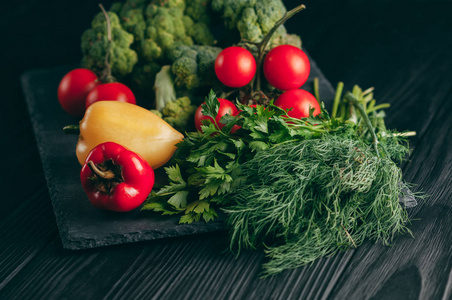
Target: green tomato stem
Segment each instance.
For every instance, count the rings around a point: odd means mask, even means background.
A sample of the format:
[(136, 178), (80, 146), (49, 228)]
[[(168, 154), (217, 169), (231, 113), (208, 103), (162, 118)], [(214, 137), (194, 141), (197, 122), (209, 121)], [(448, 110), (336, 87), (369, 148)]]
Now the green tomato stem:
[(256, 87), (255, 91), (257, 92), (261, 91), (260, 71), (264, 56), (267, 45), (270, 39), (279, 26), (283, 25), (285, 22), (296, 14), (305, 9), (307, 7), (303, 4), (302, 4), (285, 13), (283, 17), (275, 23), (268, 33), (266, 34), (261, 42), (256, 44), (258, 51), (257, 67), (256, 78)]

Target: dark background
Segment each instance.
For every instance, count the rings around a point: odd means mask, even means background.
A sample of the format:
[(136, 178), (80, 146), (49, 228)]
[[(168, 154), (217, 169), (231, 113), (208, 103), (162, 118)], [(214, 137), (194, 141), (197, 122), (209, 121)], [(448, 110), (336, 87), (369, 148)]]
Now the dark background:
[[(452, 296), (451, 261), (452, 251), (451, 240), (450, 171), (451, 105), (452, 29), (449, 13), (452, 9), (452, 1), (402, 1), (361, 1), (304, 1), (308, 9), (286, 23), (288, 31), (301, 35), (304, 46), (333, 85), (343, 80), (347, 89), (357, 83), (364, 88), (374, 86), (377, 100), (392, 103), (388, 127), (419, 132), (412, 140), (413, 158), (404, 168), (406, 177), (432, 196), (410, 213), (421, 220), (413, 224), (414, 240), (402, 237), (403, 248), (386, 248), (368, 243), (363, 248), (323, 260), (310, 267), (287, 272), (266, 281), (258, 281), (257, 276), (263, 257), (260, 253), (248, 253), (237, 260), (220, 252), (228, 245), (226, 235), (206, 235), (75, 252), (62, 249), (31, 124), (20, 84), (20, 77), (26, 70), (79, 63), (80, 59), (80, 37), (98, 11), (97, 1), (46, 1), (30, 0), (4, 2), (0, 13), (1, 119), (2, 134), (0, 152), (2, 163), (0, 213), (0, 298), (60, 298), (169, 297), (218, 298), (343, 298), (351, 295), (379, 299), (446, 299)], [(389, 261), (395, 266), (390, 272), (380, 267)], [(363, 266), (359, 262), (371, 255), (371, 262)], [(300, 1), (284, 1), (289, 9)], [(103, 1), (106, 8), (113, 1)]]

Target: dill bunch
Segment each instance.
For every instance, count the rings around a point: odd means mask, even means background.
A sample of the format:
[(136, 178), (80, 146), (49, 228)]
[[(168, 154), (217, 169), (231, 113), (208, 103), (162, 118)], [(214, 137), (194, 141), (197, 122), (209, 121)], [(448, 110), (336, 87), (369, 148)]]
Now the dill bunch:
[[(338, 251), (360, 246), (367, 237), (388, 245), (395, 233), (409, 231), (405, 225), (409, 220), (406, 211), (399, 203), (399, 195), (403, 194), (401, 183), (402, 177), (400, 168), (387, 156), (377, 157), (370, 144), (358, 139), (353, 139), (339, 135), (324, 134), (320, 139), (311, 139), (289, 143), (278, 144), (265, 151), (261, 151), (240, 167), (247, 180), (238, 189), (228, 195), (227, 202), (223, 203), (231, 238), (231, 249), (235, 249), (239, 254), (242, 249), (264, 247), (269, 261), (265, 263), (263, 277), (310, 263), (321, 257), (334, 254)], [(391, 152), (397, 157), (396, 150), (402, 154), (408, 151), (407, 146), (391, 147)]]

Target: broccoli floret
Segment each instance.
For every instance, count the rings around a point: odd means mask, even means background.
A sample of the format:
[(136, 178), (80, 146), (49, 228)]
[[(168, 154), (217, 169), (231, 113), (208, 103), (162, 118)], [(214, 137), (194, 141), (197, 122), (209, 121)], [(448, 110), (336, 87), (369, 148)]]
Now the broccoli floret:
[(188, 90), (194, 89), (198, 87), (213, 85), (218, 82), (214, 70), (214, 64), (216, 58), (222, 49), (217, 47), (209, 46), (199, 46), (201, 45), (187, 46), (182, 45), (172, 48), (169, 56), (173, 63), (171, 69), (174, 76), (175, 84), (177, 88), (184, 88)]
[(237, 24), (241, 17), (242, 12), (245, 8), (250, 7), (254, 7), (259, 0), (212, 0), (212, 8), (214, 11), (222, 13), (222, 17), (225, 24), (228, 29), (237, 29)]
[[(194, 44), (207, 45), (214, 45), (214, 39), (210, 28), (211, 16), (210, 0), (128, 0), (123, 3), (119, 2), (113, 3), (110, 9), (111, 24), (114, 40), (114, 44), (111, 50), (111, 65), (113, 75), (120, 80), (127, 74), (132, 73), (130, 78), (141, 91), (148, 91), (153, 87), (155, 76), (162, 65), (172, 64), (173, 60), (167, 58), (171, 48), (181, 45), (186, 45), (190, 46)], [(92, 29), (86, 31), (82, 37), (82, 50), (84, 55), (82, 65), (96, 72), (101, 72), (104, 68), (105, 56), (107, 47), (106, 20), (100, 12), (92, 21)], [(199, 83), (192, 83), (193, 87)]]
[(173, 102), (168, 102), (164, 109), (161, 112), (157, 110), (149, 110), (164, 120), (170, 125), (174, 128), (182, 133), (186, 132), (195, 131), (194, 122), (194, 116), (197, 107), (191, 104), (191, 101), (189, 97), (184, 96), (179, 98)]
[(198, 75), (198, 66), (196, 61), (188, 57), (181, 57), (174, 62), (171, 69), (173, 74), (176, 76), (176, 84), (179, 88), (183, 87), (189, 90), (191, 90), (199, 86), (200, 83)]
[(114, 13), (118, 15), (119, 17), (122, 7), (123, 7), (123, 3), (119, 2), (116, 2), (112, 4), (109, 10), (109, 11)]
[[(151, 0), (151, 4), (153, 4), (157, 6), (163, 7), (171, 9), (175, 9), (177, 10), (184, 11), (186, 6), (186, 0)], [(192, 0), (187, 0), (190, 1)]]
[[(212, 0), (212, 7), (214, 11), (221, 13), (226, 25), (229, 29), (235, 29), (239, 31), (241, 39), (253, 42), (260, 42), (263, 38), (271, 29), (274, 25), (286, 12), (286, 8), (281, 0), (229, 0)], [(269, 49), (278, 45), (285, 44), (289, 44), (301, 48), (301, 39), (296, 35), (288, 35), (284, 26), (282, 24), (275, 32), (269, 42)]]
[(113, 3), (110, 8), (109, 11), (117, 14), (123, 28), (134, 35), (134, 42), (142, 40), (144, 36), (144, 32), (146, 28), (146, 22), (144, 16), (144, 10), (147, 4), (148, 0), (129, 0), (124, 3), (118, 2)]
[(121, 7), (119, 14), (120, 17), (123, 17), (128, 11), (137, 9), (139, 10), (143, 10), (146, 6), (148, 2), (148, 0), (127, 0)]
[(145, 32), (146, 28), (146, 22), (144, 18), (143, 11), (142, 9), (132, 9), (127, 11), (120, 15), (122, 27), (128, 32), (133, 34), (135, 41), (141, 41), (144, 37)]
[(167, 50), (175, 43), (181, 43), (185, 45), (192, 45), (193, 41), (191, 37), (187, 35), (183, 20), (185, 5), (180, 4), (186, 2), (177, 0), (178, 1), (161, 1), (165, 5), (160, 5), (152, 3), (146, 8), (147, 26), (144, 39), (141, 44), (142, 56), (148, 61), (152, 61), (157, 60), (164, 61)]
[(196, 44), (204, 45), (208, 46), (209, 45), (213, 45), (215, 42), (214, 37), (210, 31), (210, 30), (209, 26), (205, 23), (200, 22), (193, 24), (193, 25), (188, 32), (191, 37), (192, 37)]
[(197, 107), (191, 104), (190, 98), (186, 97), (181, 97), (174, 101), (168, 102), (162, 111), (163, 119), (173, 127), (180, 132), (191, 131), (194, 129), (194, 114), (197, 108)]
[[(107, 23), (104, 14), (100, 13), (95, 16), (92, 22), (92, 28), (85, 31), (82, 36), (81, 41), (81, 46), (83, 55), (82, 66), (99, 73), (105, 68), (105, 57), (108, 46)], [(134, 66), (138, 60), (136, 52), (129, 47), (133, 42), (133, 35), (127, 32), (121, 27), (118, 16), (114, 12), (109, 12), (108, 15), (110, 20), (111, 30), (111, 35), (112, 39), (110, 53), (110, 65), (113, 76), (121, 77), (131, 72)]]
[(159, 117), (163, 119), (163, 116), (161, 112), (157, 110), (151, 109), (150, 111)]
[(211, 22), (211, 14), (209, 2), (211, 2), (207, 0), (190, 0), (186, 2), (185, 14), (187, 15), (196, 22), (202, 22), (206, 24), (210, 24)]

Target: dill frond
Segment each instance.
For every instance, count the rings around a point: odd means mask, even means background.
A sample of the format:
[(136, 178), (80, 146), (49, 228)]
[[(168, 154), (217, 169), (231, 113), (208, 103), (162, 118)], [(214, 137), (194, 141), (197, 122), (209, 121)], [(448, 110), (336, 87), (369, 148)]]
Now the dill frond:
[(372, 239), (386, 244), (390, 243), (395, 233), (408, 231), (405, 225), (408, 220), (407, 212), (399, 203), (402, 175), (397, 165), (388, 157), (376, 157), (372, 146), (359, 140), (330, 135), (325, 135), (321, 138), (276, 145), (268, 150), (259, 152), (242, 166), (242, 171), (248, 178), (245, 184), (229, 195), (230, 202), (224, 209), (228, 216), (227, 222), (231, 231), (231, 248), (239, 252), (243, 249), (263, 247), (269, 260), (264, 266), (264, 276), (308, 264), (321, 257), (334, 254), (338, 251), (361, 245), (365, 239)]

